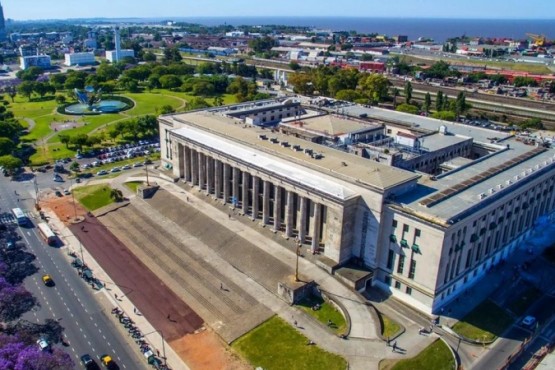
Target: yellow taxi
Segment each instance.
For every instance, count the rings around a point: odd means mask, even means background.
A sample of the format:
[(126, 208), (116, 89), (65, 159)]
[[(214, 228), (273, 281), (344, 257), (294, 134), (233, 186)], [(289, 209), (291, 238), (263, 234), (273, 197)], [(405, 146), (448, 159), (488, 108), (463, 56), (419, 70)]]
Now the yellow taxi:
[(53, 286), (55, 285), (53, 280), (50, 275), (46, 274), (47, 275), (43, 275), (42, 278), (43, 283), (47, 286)]

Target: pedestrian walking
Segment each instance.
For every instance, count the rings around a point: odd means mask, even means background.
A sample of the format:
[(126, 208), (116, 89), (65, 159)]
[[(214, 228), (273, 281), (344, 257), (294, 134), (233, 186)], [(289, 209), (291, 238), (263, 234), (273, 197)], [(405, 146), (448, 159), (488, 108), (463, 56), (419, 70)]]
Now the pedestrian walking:
[(137, 311), (135, 307), (133, 308), (135, 315), (137, 312)]
[(189, 201), (189, 197), (187, 195), (186, 199), (187, 203)]
[(294, 322), (294, 326), (297, 327), (298, 327), (298, 324), (296, 320)]
[(231, 215), (232, 214), (228, 213), (228, 219), (231, 219)]
[(115, 295), (114, 293), (115, 299), (118, 299), (118, 295), (116, 293)]
[(167, 317), (168, 320), (170, 320), (170, 314), (168, 314)]
[(223, 287), (223, 283), (220, 283), (220, 290), (221, 290), (225, 289)]
[(395, 340), (392, 345), (392, 352), (395, 352), (397, 348), (397, 345)]
[(160, 357), (160, 352), (157, 348), (156, 352), (157, 350), (157, 356)]

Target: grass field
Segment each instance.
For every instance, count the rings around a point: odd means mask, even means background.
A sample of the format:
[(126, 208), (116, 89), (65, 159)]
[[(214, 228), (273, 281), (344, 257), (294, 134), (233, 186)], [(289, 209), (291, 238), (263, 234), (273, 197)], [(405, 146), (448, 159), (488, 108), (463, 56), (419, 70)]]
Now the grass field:
[(498, 337), (512, 324), (513, 320), (511, 316), (504, 310), (489, 299), (483, 302), (452, 327), (455, 332), (467, 338), (482, 341), (490, 341), (494, 340)]
[(347, 369), (347, 362), (341, 357), (323, 350), (316, 345), (307, 345), (307, 338), (278, 317), (275, 316), (234, 342), (231, 347), (246, 359), (254, 368), (261, 367), (266, 370), (332, 370)]
[(422, 369), (437, 370), (451, 370), (455, 368), (456, 362), (451, 352), (445, 343), (438, 339), (415, 357), (396, 361), (394, 360), (385, 360), (380, 363), (380, 370), (418, 370)]
[(114, 202), (110, 195), (112, 190), (110, 186), (103, 184), (93, 185), (89, 186), (77, 187), (73, 189), (73, 194), (78, 200), (87, 210), (92, 211), (100, 208)]
[[(312, 316), (325, 325), (328, 325), (328, 320), (331, 320), (332, 324), (328, 326), (335, 334), (343, 334), (346, 330), (346, 322), (341, 312), (334, 307), (331, 303), (318, 297), (312, 296), (301, 301), (298, 306), (308, 314)], [(320, 309), (316, 310), (311, 309), (317, 304), (320, 304)]]
[(382, 319), (384, 323), (384, 326), (382, 336), (387, 339), (387, 338), (391, 338), (401, 330), (401, 326), (395, 321), (389, 318), (388, 316), (381, 314)]
[(138, 192), (137, 191), (137, 188), (143, 184), (143, 182), (141, 181), (134, 181), (132, 182), (126, 182), (124, 185), (128, 188), (134, 193)]

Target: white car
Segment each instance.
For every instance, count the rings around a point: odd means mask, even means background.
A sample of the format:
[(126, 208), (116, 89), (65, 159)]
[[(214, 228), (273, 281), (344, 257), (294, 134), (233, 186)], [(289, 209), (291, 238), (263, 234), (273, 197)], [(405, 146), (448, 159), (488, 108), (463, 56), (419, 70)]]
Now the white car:
[(125, 170), (130, 170), (132, 167), (129, 165), (125, 165), (120, 169)]
[(41, 338), (42, 339), (37, 340), (37, 343), (41, 351), (45, 351), (49, 350), (49, 344), (45, 339)]
[(122, 170), (118, 167), (115, 167), (110, 170), (111, 173), (119, 172)]

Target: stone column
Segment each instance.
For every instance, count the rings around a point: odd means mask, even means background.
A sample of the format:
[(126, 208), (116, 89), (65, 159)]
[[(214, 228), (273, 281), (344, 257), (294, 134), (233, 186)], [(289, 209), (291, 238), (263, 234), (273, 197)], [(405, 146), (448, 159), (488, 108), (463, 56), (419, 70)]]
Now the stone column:
[(225, 204), (230, 201), (231, 189), (231, 185), (230, 181), (231, 175), (231, 168), (229, 164), (224, 164), (223, 167), (223, 191), (224, 195), (223, 196), (224, 204)]
[(207, 178), (206, 183), (207, 193), (210, 194), (213, 192), (214, 184), (214, 167), (213, 160), (210, 156), (206, 156), (206, 176)]
[(234, 167), (233, 169), (232, 190), (232, 198), (233, 196), (235, 203), (233, 204), (234, 208), (238, 206), (239, 196), (239, 182), (240, 184), (239, 178), (241, 174), (241, 172), (238, 168)]
[(191, 181), (191, 150), (189, 147), (185, 147), (184, 150), (184, 179), (187, 183)]
[(195, 150), (191, 150), (191, 173), (192, 185), (194, 186), (198, 184), (198, 176), (199, 172), (198, 167), (198, 154)]
[(215, 159), (214, 162), (215, 182), (214, 197), (217, 199), (221, 197), (222, 181), (222, 164), (219, 160)]
[(300, 207), (300, 216), (298, 221), (299, 239), (301, 243), (304, 243), (306, 235), (306, 219), (307, 215), (308, 203), (309, 200), (305, 197), (299, 197), (301, 198)]
[(256, 176), (252, 176), (252, 219), (254, 220), (258, 218), (259, 210), (259, 186), (260, 178)]
[(199, 189), (204, 189), (206, 175), (205, 174), (205, 163), (204, 154), (200, 152), (198, 152), (198, 161), (197, 159), (198, 164), (198, 168), (199, 176), (198, 174), (199, 180)]
[(274, 199), (274, 231), (276, 232), (280, 230), (281, 226), (281, 219), (282, 197), (282, 188), (276, 184), (275, 188)]
[(184, 148), (183, 144), (176, 142), (177, 150), (176, 156), (177, 158), (177, 165), (173, 167), (173, 174), (178, 178), (183, 178), (184, 176), (184, 165), (185, 167), (184, 160)]
[(270, 195), (271, 183), (268, 181), (264, 181), (263, 186), (263, 207), (262, 224), (265, 225), (269, 223), (270, 211)]
[(294, 192), (290, 191), (287, 191), (286, 220), (285, 219), (286, 227), (286, 231), (285, 233), (287, 237), (291, 237), (293, 235), (293, 231), (294, 225), (293, 226), (294, 214), (293, 214), (295, 211), (294, 206), (293, 201), (294, 203)]
[(246, 215), (248, 213), (249, 203), (249, 181), (250, 175), (248, 172), (244, 171), (242, 175), (243, 176), (242, 187), (242, 213)]
[(322, 207), (324, 206), (317, 203), (314, 203), (314, 215), (312, 221), (312, 239), (311, 250), (313, 253), (317, 251), (319, 245), (320, 233), (320, 228), (322, 213)]

